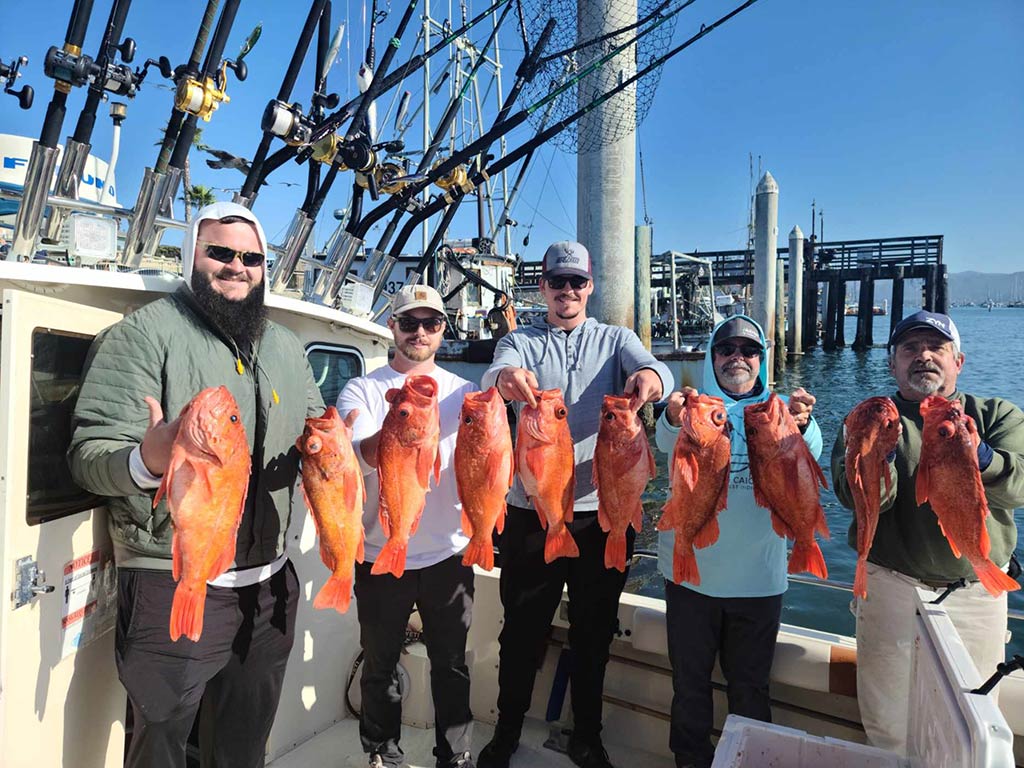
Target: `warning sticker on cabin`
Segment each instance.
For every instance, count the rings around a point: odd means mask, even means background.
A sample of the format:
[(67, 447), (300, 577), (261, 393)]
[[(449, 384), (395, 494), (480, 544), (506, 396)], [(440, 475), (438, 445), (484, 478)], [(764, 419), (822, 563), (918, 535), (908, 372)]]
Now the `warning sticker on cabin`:
[(111, 554), (103, 550), (95, 550), (65, 564), (63, 569), (62, 586), (63, 595), (62, 612), (62, 657), (67, 657), (113, 628), (116, 618), (116, 572)]

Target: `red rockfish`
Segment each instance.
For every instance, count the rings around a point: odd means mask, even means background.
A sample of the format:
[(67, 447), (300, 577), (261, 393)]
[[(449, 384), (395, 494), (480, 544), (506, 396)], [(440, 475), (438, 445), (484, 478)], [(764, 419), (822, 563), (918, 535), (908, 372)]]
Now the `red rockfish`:
[(503, 531), (506, 512), (506, 495), (512, 484), (514, 469), (512, 440), (505, 405), (495, 386), (486, 391), (469, 393), (464, 396), (454, 455), (454, 465), (459, 497), (462, 503), (462, 531), (471, 539), (462, 559), (463, 564), (469, 566), (477, 564), (486, 570), (493, 570), (494, 560), (492, 533), (496, 527), (499, 534)]
[(314, 599), (314, 609), (333, 608), (341, 614), (349, 608), (352, 592), (355, 562), (364, 562), (363, 504), (366, 497), (362, 471), (352, 445), (352, 427), (358, 415), (358, 410), (351, 410), (343, 421), (334, 406), (329, 406), (321, 418), (306, 418), (305, 428), (296, 445), (302, 457), (302, 485), (307, 505), (312, 513), (319, 539), (321, 560), (332, 574)]
[(172, 447), (169, 463), (153, 501), (154, 508), (166, 494), (174, 528), (172, 543), (172, 573), (178, 584), (173, 599), (169, 628), (172, 642), (184, 635), (196, 643), (202, 635), (207, 582), (223, 574), (234, 562), (237, 533), (245, 505), (251, 469), (251, 459), (245, 431), (236, 401), (225, 386), (203, 389), (181, 411), (178, 431)]
[(966, 557), (985, 588), (993, 596), (1019, 589), (1020, 585), (989, 559), (990, 540), (985, 522), (989, 509), (978, 465), (977, 451), (980, 440), (974, 420), (964, 413), (960, 401), (951, 401), (933, 394), (920, 403), (920, 412), (923, 418), (922, 444), (916, 484), (916, 498), (919, 505), (929, 502), (937, 516), (940, 528), (955, 557)]
[(603, 398), (601, 416), (592, 467), (593, 481), (598, 493), (598, 520), (602, 530), (608, 533), (604, 557), (605, 567), (625, 571), (627, 549), (626, 530), (631, 524), (636, 532), (641, 531), (643, 510), (641, 497), (648, 483), (656, 474), (656, 466), (647, 436), (636, 410), (634, 398), (607, 395)]
[(673, 581), (679, 584), (685, 582), (700, 585), (700, 575), (694, 549), (713, 545), (719, 538), (718, 513), (726, 508), (731, 456), (728, 415), (722, 400), (713, 396), (688, 394), (681, 415), (681, 426), (674, 447), (670, 465), (670, 495), (657, 526), (658, 530), (675, 532), (673, 555)]
[(858, 557), (853, 591), (856, 596), (863, 598), (867, 596), (867, 579), (866, 564), (878, 523), (881, 499), (881, 485), (884, 480), (888, 494), (892, 488), (892, 480), (886, 458), (895, 448), (902, 432), (899, 413), (893, 401), (887, 397), (872, 397), (858, 404), (844, 419), (845, 467), (847, 482), (854, 500)]
[(575, 494), (575, 472), (574, 447), (567, 419), (567, 410), (560, 389), (534, 392), (537, 403), (536, 407), (525, 405), (520, 412), (516, 445), (516, 465), (526, 493), (535, 507), (542, 527), (547, 530), (544, 553), (545, 562), (549, 563), (560, 557), (579, 557), (579, 550), (566, 525), (573, 520), (573, 509)]
[(794, 540), (788, 566), (788, 573), (808, 572), (822, 579), (827, 578), (827, 569), (822, 553), (814, 538), (815, 530), (829, 539), (829, 532), (820, 501), (819, 484), (827, 488), (827, 482), (820, 467), (814, 459), (785, 403), (773, 392), (767, 401), (744, 407), (744, 421), (755, 502), (770, 511), (772, 526), (777, 534)]
[(379, 513), (382, 529), (388, 540), (370, 569), (372, 574), (390, 573), (399, 578), (404, 572), (409, 538), (414, 535), (424, 508), (431, 472), (438, 484), (440, 476), (440, 429), (437, 384), (429, 375), (408, 376), (401, 389), (390, 389), (385, 395), (391, 407), (383, 422), (377, 449), (377, 462), (380, 487)]

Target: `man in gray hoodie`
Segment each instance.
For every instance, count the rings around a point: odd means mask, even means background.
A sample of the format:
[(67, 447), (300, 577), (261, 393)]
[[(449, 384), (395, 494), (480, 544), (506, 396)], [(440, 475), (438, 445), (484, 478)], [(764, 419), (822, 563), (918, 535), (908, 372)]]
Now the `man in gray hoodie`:
[[(574, 445), (576, 476), (574, 521), (568, 525), (580, 551), (579, 558), (560, 558), (548, 564), (544, 559), (545, 533), (518, 477), (508, 497), (508, 515), (500, 542), (500, 587), (505, 622), (500, 637), (499, 718), (494, 737), (479, 755), (478, 768), (506, 768), (517, 747), (523, 722), (530, 703), (536, 672), (545, 653), (548, 630), (566, 584), (569, 592), (569, 640), (573, 650), (570, 674), (574, 729), (568, 749), (571, 760), (584, 768), (611, 768), (600, 738), (604, 673), (617, 620), (618, 601), (628, 574), (604, 567), (606, 536), (597, 522), (597, 493), (592, 481), (592, 465), (603, 396), (610, 394), (633, 395), (638, 405), (659, 400), (674, 387), (669, 369), (654, 358), (630, 329), (602, 324), (586, 315), (586, 302), (594, 290), (589, 253), (583, 245), (569, 241), (552, 244), (545, 253), (540, 290), (549, 309), (545, 319), (506, 335), (497, 345), (493, 362), (481, 380), (483, 390), (496, 385), (501, 395), (521, 409), (523, 403), (536, 404), (535, 390), (562, 389)], [(633, 530), (627, 531), (627, 554), (632, 554)]]

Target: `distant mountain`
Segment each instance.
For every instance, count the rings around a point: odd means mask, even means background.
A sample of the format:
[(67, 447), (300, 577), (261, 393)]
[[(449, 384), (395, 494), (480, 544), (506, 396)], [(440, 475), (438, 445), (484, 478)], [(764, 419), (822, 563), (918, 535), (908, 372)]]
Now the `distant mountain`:
[(983, 273), (975, 271), (969, 271), (948, 274), (948, 297), (951, 305), (973, 302), (980, 304), (990, 299), (995, 302), (1002, 303), (1024, 300), (1024, 271), (1012, 273)]

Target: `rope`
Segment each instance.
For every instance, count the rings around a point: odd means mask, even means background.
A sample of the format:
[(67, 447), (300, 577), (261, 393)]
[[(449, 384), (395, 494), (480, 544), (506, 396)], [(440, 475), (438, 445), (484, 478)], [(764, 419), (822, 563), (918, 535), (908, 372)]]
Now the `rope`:
[(645, 176), (642, 150), (639, 131), (637, 134), (637, 145), (638, 149), (640, 176), (642, 197), (643, 217), (645, 225), (649, 226), (653, 223), (648, 214), (646, 191)]

